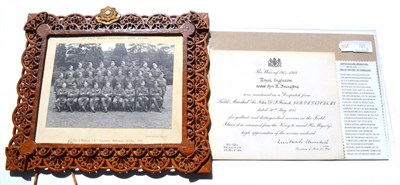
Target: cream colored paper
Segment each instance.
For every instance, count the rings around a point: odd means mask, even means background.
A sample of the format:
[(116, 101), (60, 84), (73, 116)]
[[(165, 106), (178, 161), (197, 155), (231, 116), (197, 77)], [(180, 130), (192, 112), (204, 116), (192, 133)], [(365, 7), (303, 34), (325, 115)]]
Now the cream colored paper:
[(339, 91), (341, 103), (341, 113), (343, 133), (344, 151), (346, 159), (388, 159), (389, 157), (386, 122), (384, 115), (384, 109), (376, 61), (337, 61), (337, 73), (339, 85)]
[(210, 132), (210, 139), (214, 159), (344, 159), (341, 130), (339, 100), (334, 53), (322, 52), (279, 52), (233, 51), (212, 50), (210, 55), (212, 63), (210, 70), (210, 79), (211, 95), (209, 104), (212, 123), (212, 128)]
[[(117, 144), (128, 143), (143, 144), (166, 143), (180, 143), (182, 140), (182, 81), (183, 57), (182, 45), (183, 41), (182, 37), (176, 36), (165, 37), (157, 36), (109, 36), (105, 37), (80, 37), (58, 38), (49, 38), (46, 56), (46, 62), (41, 92), (39, 113), (36, 133), (35, 142), (40, 143), (113, 143)], [(147, 129), (125, 128), (50, 128), (46, 127), (46, 122), (49, 100), (51, 84), (51, 78), (53, 70), (56, 47), (57, 43), (108, 43), (112, 44), (119, 43), (124, 43), (128, 44), (135, 43), (141, 43), (158, 44), (163, 43), (175, 45), (174, 58), (173, 96), (172, 111), (172, 120), (165, 120), (172, 122), (170, 129)]]

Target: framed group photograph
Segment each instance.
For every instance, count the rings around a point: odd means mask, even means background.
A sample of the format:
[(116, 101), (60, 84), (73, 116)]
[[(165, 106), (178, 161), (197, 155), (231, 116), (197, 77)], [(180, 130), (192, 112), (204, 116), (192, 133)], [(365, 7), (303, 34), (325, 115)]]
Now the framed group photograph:
[[(163, 37), (157, 36), (99, 36), (94, 37), (48, 38), (46, 61), (55, 61), (46, 63), (44, 74), (40, 104), (35, 141), (41, 143), (45, 142), (68, 143), (121, 143), (180, 143), (182, 139), (182, 65), (182, 37), (176, 36)], [(61, 131), (64, 135), (58, 135)]]
[(6, 168), (13, 171), (26, 171), (44, 169), (57, 172), (69, 169), (77, 169), (87, 172), (106, 170), (121, 172), (140, 170), (155, 172), (174, 170), (186, 173), (211, 173), (211, 152), (208, 137), (210, 119), (207, 106), (209, 90), (207, 75), (209, 60), (206, 46), (209, 32), (207, 14), (192, 12), (178, 16), (170, 16), (162, 14), (147, 16), (132, 14), (121, 15), (114, 8), (106, 7), (99, 14), (92, 16), (73, 14), (66, 16), (56, 16), (45, 12), (29, 15), (25, 28), (27, 43), (22, 58), (23, 71), (17, 86), (18, 104), (13, 113), (13, 135), (6, 150), (7, 159)]

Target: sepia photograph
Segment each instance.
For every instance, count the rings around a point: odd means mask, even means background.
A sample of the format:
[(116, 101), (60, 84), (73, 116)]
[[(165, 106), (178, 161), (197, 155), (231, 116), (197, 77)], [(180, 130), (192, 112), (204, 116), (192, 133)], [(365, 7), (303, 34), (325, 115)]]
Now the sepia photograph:
[[(181, 123), (182, 75), (181, 59), (182, 55), (181, 47), (176, 45), (176, 41), (169, 42), (170, 38), (159, 38), (138, 36), (130, 37), (115, 36), (113, 37), (85, 37), (69, 39), (65, 38), (55, 39), (48, 51), (51, 57), (47, 57), (43, 81), (49, 91), (44, 91), (41, 96), (39, 119), (41, 126), (38, 128), (69, 130), (75, 134), (76, 129), (84, 130), (83, 135), (87, 135), (87, 129), (143, 129), (180, 130), (172, 124)], [(159, 137), (156, 133), (153, 137)], [(71, 137), (65, 139), (70, 141)]]
[(109, 43), (57, 43), (52, 79), (47, 116), (46, 127), (78, 127), (85, 128), (89, 127), (106, 128), (171, 128), (171, 121), (173, 72), (173, 57), (174, 46), (166, 44), (139, 44)]

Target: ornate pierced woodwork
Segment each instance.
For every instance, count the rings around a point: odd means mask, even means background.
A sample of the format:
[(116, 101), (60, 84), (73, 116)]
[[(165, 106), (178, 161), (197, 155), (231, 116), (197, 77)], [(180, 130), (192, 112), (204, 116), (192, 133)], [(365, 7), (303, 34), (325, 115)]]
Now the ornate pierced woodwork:
[[(12, 116), (14, 126), (13, 135), (6, 150), (7, 161), (6, 162), (6, 170), (25, 171), (37, 169), (46, 169), (57, 172), (69, 169), (77, 169), (87, 172), (93, 172), (98, 170), (109, 169), (116, 172), (126, 172), (132, 170), (144, 170), (150, 172), (159, 172), (165, 170), (176, 170), (186, 173), (211, 173), (211, 154), (208, 136), (210, 121), (207, 104), (209, 91), (209, 86), (207, 78), (207, 70), (209, 63), (209, 59), (206, 47), (209, 31), (208, 14), (191, 12), (180, 16), (171, 16), (160, 14), (149, 16), (144, 16), (133, 14), (120, 15), (114, 9), (107, 7), (109, 9), (103, 9), (99, 15), (85, 16), (78, 14), (73, 14), (66, 16), (57, 16), (44, 12), (36, 14), (30, 14), (24, 28), (26, 35), (26, 48), (22, 56), (21, 62), (23, 67), (21, 77), (17, 84), (18, 102)], [(178, 144), (79, 144), (35, 143), (34, 139), (37, 121), (39, 100), (45, 60), (46, 43), (49, 36), (58, 35), (68, 36), (91, 35), (154, 35), (158, 36), (181, 35), (184, 39), (183, 105), (182, 143)]]

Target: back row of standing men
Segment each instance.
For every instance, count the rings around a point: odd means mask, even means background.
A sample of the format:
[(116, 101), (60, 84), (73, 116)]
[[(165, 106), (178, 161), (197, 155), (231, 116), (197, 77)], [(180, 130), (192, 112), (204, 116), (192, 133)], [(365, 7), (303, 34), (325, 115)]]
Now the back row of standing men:
[[(106, 82), (110, 82), (111, 86), (114, 87), (119, 83), (124, 87), (130, 82), (134, 87), (139, 87), (141, 82), (144, 81), (146, 82), (146, 87), (152, 87), (154, 82), (154, 81), (158, 81), (160, 87), (166, 86), (166, 81), (164, 77), (164, 74), (155, 62), (154, 64), (153, 62), (151, 70), (148, 65), (145, 61), (141, 67), (136, 66), (136, 62), (133, 61), (129, 67), (123, 60), (120, 66), (116, 66), (114, 61), (112, 61), (109, 67), (105, 68), (103, 63), (100, 63), (99, 68), (94, 68), (91, 62), (89, 62), (87, 67), (83, 68), (81, 63), (78, 64), (78, 68), (74, 70), (72, 64), (63, 74), (62, 71), (56, 80), (54, 86), (56, 91), (61, 86), (63, 81), (67, 83), (67, 87), (71, 87), (72, 83), (76, 81), (78, 88), (82, 87), (84, 81), (88, 81), (89, 87), (93, 87), (93, 82), (97, 82), (101, 89), (106, 83)], [(64, 74), (64, 73), (66, 74), (66, 78)]]

